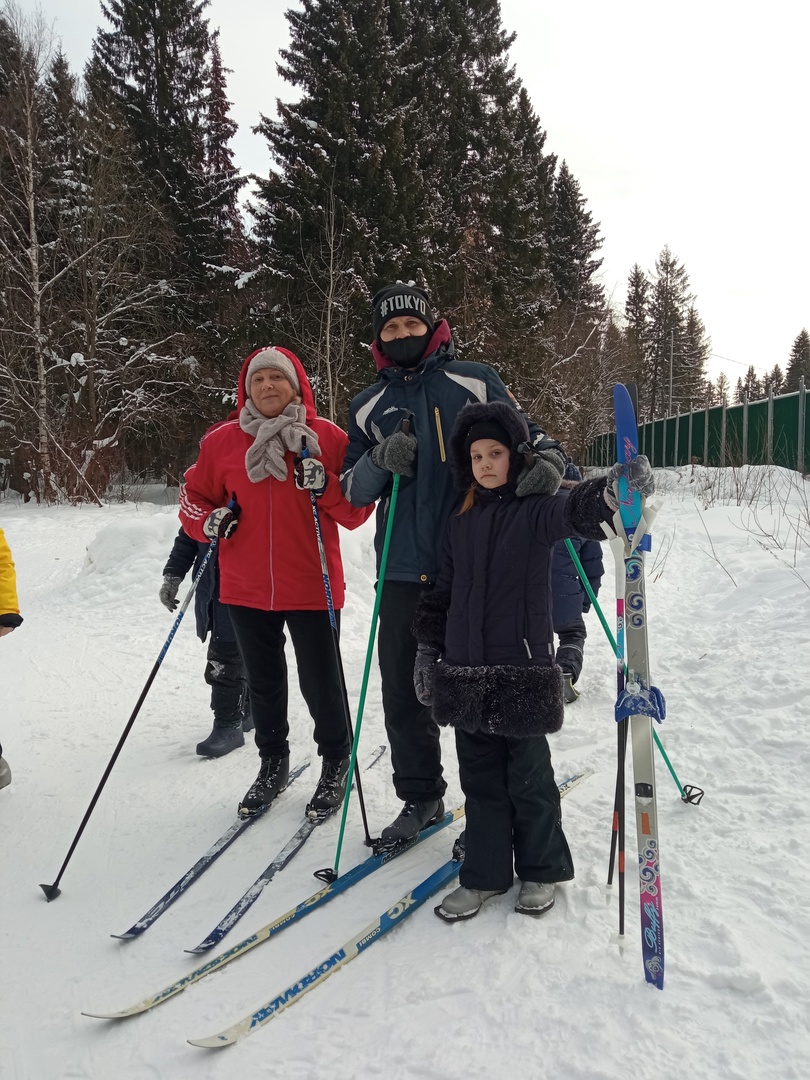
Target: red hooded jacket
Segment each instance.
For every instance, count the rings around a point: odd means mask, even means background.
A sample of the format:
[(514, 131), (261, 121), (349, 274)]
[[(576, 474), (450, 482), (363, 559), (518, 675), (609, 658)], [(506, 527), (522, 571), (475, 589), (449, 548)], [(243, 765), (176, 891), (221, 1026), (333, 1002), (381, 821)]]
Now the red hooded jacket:
[[(180, 496), (180, 520), (185, 531), (197, 540), (208, 541), (202, 527), (211, 510), (227, 505), (233, 494), (241, 510), (238, 526), (232, 537), (219, 543), (220, 599), (223, 603), (274, 611), (325, 610), (327, 605), (310, 495), (295, 486), (293, 452), (285, 455), (289, 475), (283, 482), (269, 476), (256, 484), (248, 479), (244, 458), (254, 439), (234, 419), (215, 426), (202, 437), (198, 460), (186, 473)], [(316, 415), (313, 394), (303, 366), (293, 352), (279, 349), (296, 367), (307, 424), (317, 435), (328, 480), (324, 494), (317, 500), (335, 610), (344, 604), (345, 587), (337, 524), (353, 530), (367, 519), (374, 507), (355, 508), (343, 496), (338, 477), (348, 443), (347, 434), (335, 424)], [(257, 350), (245, 359), (239, 378), (237, 416), (246, 401), (245, 373)]]

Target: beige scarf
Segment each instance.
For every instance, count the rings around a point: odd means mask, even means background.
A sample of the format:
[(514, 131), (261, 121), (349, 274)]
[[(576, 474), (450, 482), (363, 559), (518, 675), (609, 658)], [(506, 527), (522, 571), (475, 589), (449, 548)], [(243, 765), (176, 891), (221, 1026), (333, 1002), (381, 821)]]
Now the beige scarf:
[(271, 418), (262, 415), (249, 398), (240, 412), (239, 422), (241, 429), (253, 437), (254, 441), (246, 453), (245, 462), (248, 478), (256, 484), (269, 476), (281, 481), (287, 480), (288, 471), (284, 456), (287, 450), (299, 454), (302, 448), (302, 438), (306, 438), (306, 448), (312, 456), (320, 456), (320, 449), (316, 434), (306, 423), (306, 409), (302, 403), (290, 403), (279, 416)]

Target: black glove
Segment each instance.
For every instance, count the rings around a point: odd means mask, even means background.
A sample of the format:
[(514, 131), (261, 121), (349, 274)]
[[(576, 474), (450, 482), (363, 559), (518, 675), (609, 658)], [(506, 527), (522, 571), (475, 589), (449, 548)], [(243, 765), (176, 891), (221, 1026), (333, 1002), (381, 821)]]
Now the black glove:
[(551, 495), (556, 493), (563, 478), (567, 462), (566, 456), (559, 443), (553, 440), (545, 438), (533, 446), (523, 442), (518, 448), (518, 452), (526, 455), (531, 454), (533, 459), (531, 463), (527, 462), (518, 476), (515, 496), (520, 497), (536, 494)]
[(220, 507), (211, 512), (203, 525), (203, 533), (211, 540), (216, 538), (225, 539), (230, 538), (236, 530), (238, 522), (236, 513), (228, 507)]
[(415, 436), (400, 430), (389, 436), (371, 450), (371, 458), (375, 465), (392, 473), (407, 476), (413, 476), (412, 466), (416, 455), (417, 441)]
[(326, 471), (320, 460), (311, 457), (305, 458), (297, 457), (295, 461), (295, 482), (297, 489), (313, 493), (319, 497), (324, 493), (328, 482)]
[(161, 602), (170, 612), (174, 612), (178, 606), (177, 593), (183, 578), (171, 575), (164, 575), (163, 584), (159, 591), (159, 598)]
[(611, 467), (606, 475), (607, 484), (604, 490), (604, 499), (610, 509), (615, 512), (620, 508), (615, 493), (614, 486), (620, 476), (626, 476), (630, 492), (637, 492), (644, 498), (651, 496), (655, 490), (655, 483), (651, 465), (648, 458), (644, 455), (639, 454), (628, 463), (617, 462)]
[(432, 688), (436, 665), (440, 655), (439, 651), (427, 645), (419, 643), (415, 661), (413, 678), (415, 694), (421, 704), (427, 706), (432, 703)]

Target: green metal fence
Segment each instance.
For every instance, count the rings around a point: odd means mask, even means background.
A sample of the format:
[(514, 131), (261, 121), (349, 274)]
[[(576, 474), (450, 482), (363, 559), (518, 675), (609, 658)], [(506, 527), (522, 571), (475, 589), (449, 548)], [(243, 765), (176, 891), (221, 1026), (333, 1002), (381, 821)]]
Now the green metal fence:
[[(804, 473), (810, 468), (810, 428), (806, 414), (806, 389), (802, 377), (799, 391), (759, 401), (729, 407), (719, 406), (654, 420), (639, 427), (639, 451), (647, 456), (655, 467), (697, 464), (722, 467), (749, 464), (774, 464)], [(595, 437), (586, 450), (584, 465), (609, 466), (615, 459), (615, 434), (608, 432)]]

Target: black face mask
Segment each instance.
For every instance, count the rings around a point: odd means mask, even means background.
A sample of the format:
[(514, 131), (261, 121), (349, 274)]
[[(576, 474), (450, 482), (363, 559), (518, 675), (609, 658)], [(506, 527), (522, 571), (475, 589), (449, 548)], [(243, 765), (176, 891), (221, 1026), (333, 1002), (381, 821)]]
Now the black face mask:
[(422, 359), (428, 344), (429, 336), (427, 332), (419, 336), (413, 336), (380, 343), (381, 350), (386, 357), (398, 366), (406, 368), (416, 367)]

